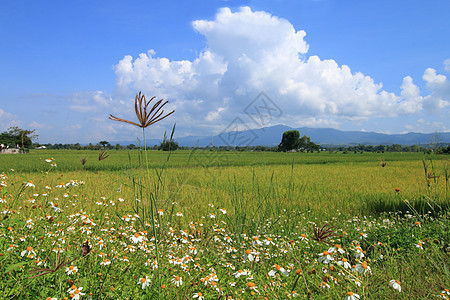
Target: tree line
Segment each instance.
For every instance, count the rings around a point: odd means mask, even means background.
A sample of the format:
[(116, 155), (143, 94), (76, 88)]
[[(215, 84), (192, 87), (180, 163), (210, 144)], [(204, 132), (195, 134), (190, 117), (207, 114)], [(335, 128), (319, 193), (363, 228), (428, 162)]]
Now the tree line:
[[(318, 152), (322, 151), (347, 153), (352, 152), (356, 153), (361, 152), (417, 152), (445, 154), (450, 154), (450, 144), (440, 143), (438, 136), (428, 145), (403, 145), (399, 144), (385, 145), (356, 145), (336, 146), (332, 145), (326, 146), (321, 146), (311, 141), (310, 137), (303, 135), (301, 138), (299, 130), (291, 130), (283, 133), (281, 143), (277, 146), (220, 146), (192, 147), (180, 146), (172, 137), (168, 138), (165, 136), (163, 140), (159, 145), (147, 146), (148, 149), (153, 150), (173, 151), (179, 149), (184, 150), (201, 149), (213, 151), (283, 151)], [(15, 126), (0, 134), (0, 143), (3, 147), (27, 149), (39, 147), (49, 149), (86, 150), (129, 150), (140, 149), (142, 145), (128, 144), (130, 145), (111, 144), (107, 141), (103, 140), (95, 144), (90, 143), (86, 145), (81, 145), (80, 143), (70, 144), (65, 144), (59, 143), (53, 144), (49, 143), (45, 144), (33, 143), (38, 137), (35, 130), (26, 130)]]

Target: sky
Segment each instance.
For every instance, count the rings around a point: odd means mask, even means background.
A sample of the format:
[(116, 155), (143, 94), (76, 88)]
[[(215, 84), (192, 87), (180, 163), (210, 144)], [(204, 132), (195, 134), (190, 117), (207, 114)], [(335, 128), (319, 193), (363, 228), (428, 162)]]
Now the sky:
[(135, 122), (134, 97), (141, 91), (148, 98), (169, 100), (164, 109), (176, 113), (144, 130), (147, 138), (161, 138), (176, 125), (175, 136), (212, 136), (231, 129), (243, 130), (282, 124), (294, 127), (310, 127), (391, 133), (450, 131), (450, 1), (387, 0), (373, 1), (347, 0), (233, 0), (77, 1), (0, 1), (0, 133), (12, 126), (36, 130), (39, 143), (97, 143), (101, 141), (132, 141), (142, 137), (142, 130), (137, 127), (108, 119), (109, 114)]

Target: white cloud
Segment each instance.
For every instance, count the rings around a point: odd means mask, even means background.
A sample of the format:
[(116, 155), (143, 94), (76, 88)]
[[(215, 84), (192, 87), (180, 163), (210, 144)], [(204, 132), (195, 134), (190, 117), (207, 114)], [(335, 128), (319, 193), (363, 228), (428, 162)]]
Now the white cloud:
[(447, 58), (444, 62), (444, 67), (445, 71), (450, 72), (450, 57), (448, 60)]
[(0, 108), (0, 131), (2, 132), (6, 130), (10, 127), (15, 126), (19, 126), (21, 125), (21, 121), (17, 119), (17, 116), (7, 112)]
[(53, 127), (49, 125), (44, 123), (39, 123), (35, 121), (32, 122), (27, 125), (29, 126), (31, 130), (38, 129), (50, 129)]
[(112, 101), (111, 97), (106, 96), (104, 92), (100, 91), (96, 91), (94, 92), (76, 92), (69, 96), (68, 102), (72, 104), (68, 108), (74, 111), (84, 113), (90, 112), (94, 113), (99, 111), (112, 105)]
[(444, 75), (437, 74), (435, 69), (429, 68), (424, 72), (423, 79), (427, 83), (427, 88), (432, 93), (424, 98), (424, 107), (431, 112), (437, 113), (445, 111), (446, 107), (450, 106), (450, 81), (448, 81), (446, 76)]
[(428, 133), (437, 131), (440, 132), (450, 132), (450, 128), (448, 125), (441, 121), (429, 121), (422, 118), (420, 118), (414, 123), (416, 124), (408, 124), (404, 126), (408, 131), (409, 132), (428, 132)]
[[(298, 30), (287, 20), (262, 11), (253, 12), (249, 7), (244, 7), (233, 13), (229, 8), (220, 9), (214, 20), (199, 20), (192, 22), (193, 28), (206, 38), (207, 47), (193, 60), (172, 61), (167, 58), (159, 58), (153, 50), (141, 54), (135, 59), (127, 55), (115, 66), (116, 80), (115, 97), (129, 98), (140, 90), (147, 95), (165, 98), (171, 102), (170, 108), (176, 108), (176, 113), (172, 116), (180, 126), (193, 130), (206, 128), (219, 131), (239, 114), (263, 90), (284, 112), (276, 122), (290, 125), (305, 124), (336, 127), (344, 120), (365, 120), (376, 117), (394, 117), (419, 113), (425, 109), (431, 112), (441, 111), (447, 107), (450, 93), (449, 82), (445, 76), (437, 74), (434, 69), (426, 69), (423, 78), (431, 94), (421, 97), (420, 91), (409, 75), (403, 79), (400, 95), (385, 91), (381, 83), (377, 83), (370, 77), (361, 73), (352, 71), (349, 66), (339, 65), (333, 60), (322, 60), (317, 56), (307, 56), (309, 46), (304, 39), (307, 34), (302, 30)], [(132, 108), (121, 112), (132, 116)]]

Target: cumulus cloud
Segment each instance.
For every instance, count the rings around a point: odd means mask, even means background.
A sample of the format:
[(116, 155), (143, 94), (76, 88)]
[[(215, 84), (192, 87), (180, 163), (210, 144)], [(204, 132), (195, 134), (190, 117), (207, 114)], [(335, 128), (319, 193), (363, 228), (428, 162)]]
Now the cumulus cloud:
[(450, 59), (446, 59), (444, 62), (444, 67), (445, 71), (450, 72)]
[(450, 106), (450, 81), (448, 81), (446, 76), (444, 75), (437, 74), (435, 69), (429, 68), (424, 72), (423, 79), (427, 83), (427, 88), (432, 92), (428, 96), (424, 97), (424, 107), (432, 112), (441, 112), (448, 106)]
[(101, 91), (96, 91), (94, 92), (78, 92), (74, 93), (68, 97), (68, 102), (70, 103), (69, 107), (72, 111), (85, 113), (88, 112), (92, 112), (94, 113), (99, 111), (104, 108), (109, 107), (112, 103), (112, 99), (103, 92)]
[(20, 120), (18, 120), (16, 116), (12, 114), (7, 112), (0, 108), (0, 131), (2, 131), (2, 132), (6, 130), (10, 127), (14, 126), (18, 126), (21, 124)]
[(44, 123), (40, 123), (35, 121), (32, 122), (27, 125), (32, 129), (50, 129), (53, 127), (49, 125)]
[(450, 128), (448, 125), (441, 121), (428, 121), (422, 118), (418, 118), (414, 124), (408, 124), (404, 126), (408, 131), (406, 132), (436, 132), (434, 131), (443, 132), (450, 132)]
[(359, 72), (352, 72), (349, 66), (339, 65), (333, 60), (322, 60), (317, 56), (307, 56), (309, 46), (305, 40), (306, 33), (302, 30), (296, 30), (289, 21), (262, 11), (253, 12), (249, 7), (243, 7), (234, 13), (228, 8), (221, 9), (213, 20), (199, 20), (192, 22), (193, 29), (206, 38), (206, 48), (193, 60), (170, 61), (170, 59), (157, 57), (154, 50), (142, 53), (137, 58), (127, 55), (115, 66), (116, 81), (115, 96), (129, 97), (139, 91), (167, 99), (176, 110), (177, 123), (181, 123), (186, 128), (206, 128), (219, 130), (238, 115), (263, 90), (280, 108), (283, 112), (275, 122), (289, 125), (304, 124), (328, 125), (335, 127), (343, 120), (364, 120), (375, 117), (393, 117), (418, 113), (425, 109), (433, 113), (449, 106), (449, 82), (445, 76), (437, 74), (434, 69), (427, 69), (423, 76), (430, 94), (424, 98), (410, 76), (404, 77), (400, 95), (383, 90), (382, 83), (377, 83), (370, 77)]

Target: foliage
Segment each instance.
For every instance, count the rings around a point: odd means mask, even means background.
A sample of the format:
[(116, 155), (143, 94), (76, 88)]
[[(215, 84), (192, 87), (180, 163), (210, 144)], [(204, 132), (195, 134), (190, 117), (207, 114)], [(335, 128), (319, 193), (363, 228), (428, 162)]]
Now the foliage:
[(30, 130), (22, 129), (16, 126), (8, 128), (8, 130), (0, 134), (0, 143), (5, 145), (9, 145), (10, 147), (14, 147), (17, 145), (22, 148), (30, 148), (32, 145), (32, 141), (38, 138), (38, 136), (35, 132), (37, 130)]
[[(344, 299), (350, 291), (364, 299), (434, 299), (449, 287), (450, 215), (445, 211), (422, 215), (414, 213), (412, 209), (370, 216), (374, 212), (365, 206), (367, 201), (378, 196), (386, 203), (404, 203), (406, 197), (414, 203), (406, 190), (416, 188), (416, 177), (423, 177), (420, 160), (393, 160), (394, 156), (385, 155), (388, 165), (382, 169), (375, 155), (371, 155), (372, 161), (302, 165), (301, 169), (292, 165), (271, 165), (212, 168), (169, 168), (164, 194), (171, 195), (186, 174), (189, 181), (169, 204), (161, 207), (156, 219), (160, 229), (157, 254), (150, 219), (142, 219), (130, 209), (134, 205), (136, 196), (133, 185), (127, 181), (129, 172), (135, 172), (139, 178), (138, 170), (122, 172), (61, 172), (59, 167), (48, 172), (21, 173), (18, 167), (20, 160), (16, 158), (16, 171), (2, 169), (2, 188), (6, 190), (1, 199), (2, 220), (0, 250), (0, 293), (6, 299), (23, 299), (70, 298), (71, 291), (78, 290), (83, 299), (156, 299), (159, 292), (162, 299), (192, 299), (200, 293), (207, 299), (256, 299), (269, 298), (291, 299), (298, 296), (310, 299)], [(388, 283), (398, 279), (403, 291), (394, 290)], [(136, 164), (138, 151), (131, 153), (131, 163)], [(434, 161), (434, 170), (439, 171), (442, 161)], [(34, 156), (37, 165), (49, 163)], [(390, 188), (397, 185), (403, 187), (398, 193)], [(291, 176), (285, 176), (287, 170), (292, 170)], [(273, 153), (279, 156), (290, 156), (283, 153)], [(121, 152), (111, 152), (111, 157)], [(180, 285), (175, 283), (178, 275)]]
[(164, 139), (159, 146), (158, 149), (164, 151), (172, 151), (177, 150), (179, 146), (177, 142), (172, 139)]
[(282, 140), (278, 147), (279, 151), (287, 151), (296, 150), (300, 148), (300, 134), (298, 130), (291, 130), (283, 132)]
[(282, 140), (278, 147), (278, 151), (285, 151), (283, 152), (294, 150), (298, 150), (310, 152), (316, 151), (320, 151), (320, 146), (312, 142), (309, 137), (305, 135), (300, 138), (300, 134), (298, 130), (291, 130), (283, 133)]
[(111, 144), (108, 142), (104, 140), (102, 141), (99, 142), (99, 143), (104, 149), (106, 148), (110, 149), (108, 148), (111, 148)]

